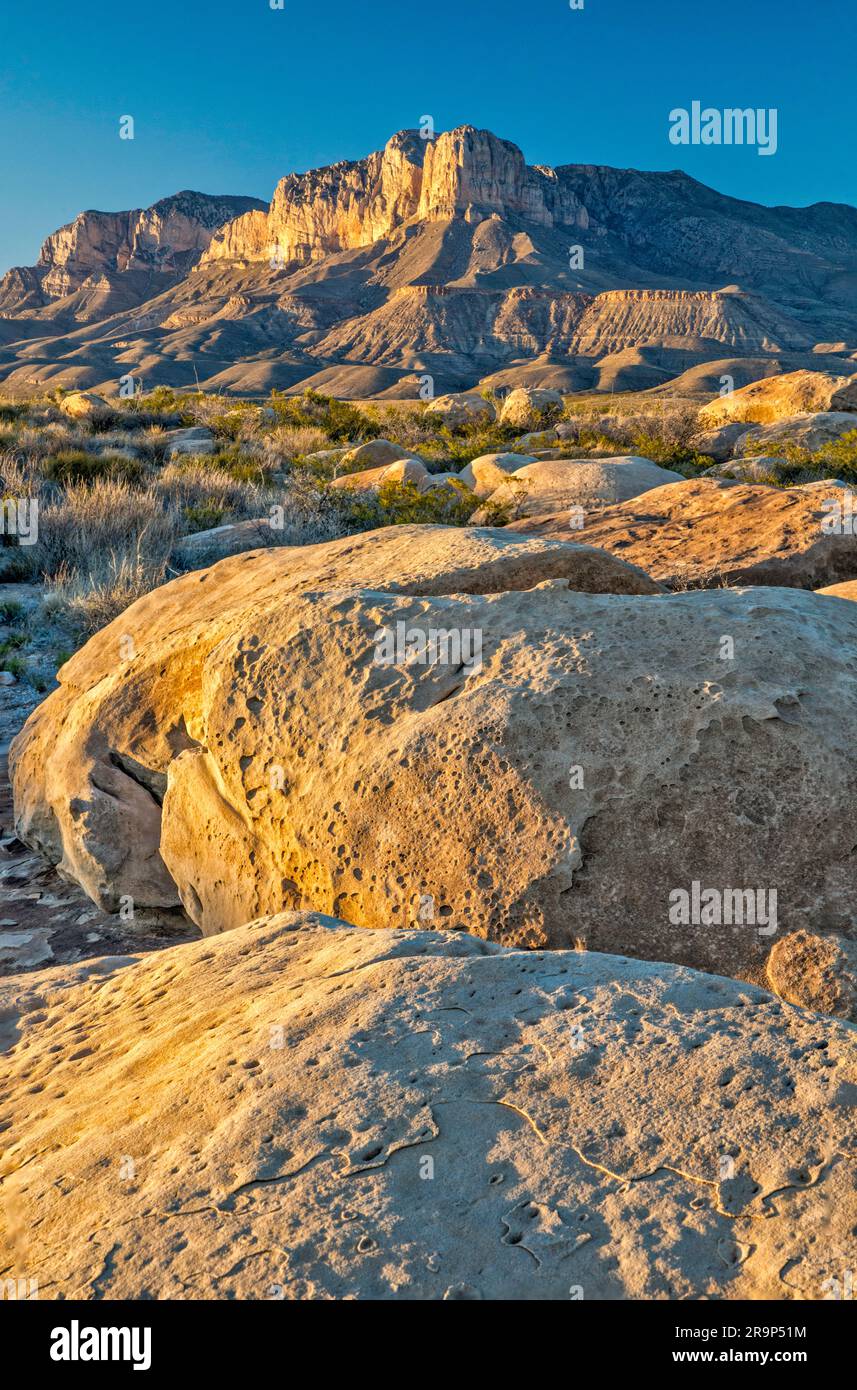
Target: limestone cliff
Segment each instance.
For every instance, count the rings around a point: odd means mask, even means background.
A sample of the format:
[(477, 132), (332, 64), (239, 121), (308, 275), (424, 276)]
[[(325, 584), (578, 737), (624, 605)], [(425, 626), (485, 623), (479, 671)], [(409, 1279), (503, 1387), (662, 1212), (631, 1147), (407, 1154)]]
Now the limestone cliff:
[(587, 213), (576, 194), (562, 185), (552, 170), (528, 168), (518, 147), (489, 133), (466, 126), (425, 141), (417, 131), (399, 132), (379, 151), (357, 162), (343, 162), (302, 174), (289, 174), (278, 183), (265, 223), (256, 213), (245, 215), (216, 233), (203, 260), (261, 261), (307, 264), (336, 252), (370, 245), (416, 218), (421, 222), (444, 221), (459, 215), (473, 222), (494, 214), (516, 214), (542, 226), (588, 226)]

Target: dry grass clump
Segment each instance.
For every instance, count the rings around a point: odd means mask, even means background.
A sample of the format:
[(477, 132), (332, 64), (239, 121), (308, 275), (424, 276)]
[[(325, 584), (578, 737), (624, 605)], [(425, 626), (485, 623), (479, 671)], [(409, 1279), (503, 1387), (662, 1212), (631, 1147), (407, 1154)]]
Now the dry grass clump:
[(156, 495), (116, 479), (99, 479), (91, 485), (80, 483), (68, 487), (60, 499), (48, 505), (41, 513), (35, 559), (45, 577), (55, 577), (61, 573), (96, 579), (103, 571), (105, 557), (114, 557), (118, 569), (126, 558), (134, 559), (135, 564), (143, 560), (157, 571), (165, 563), (179, 533), (178, 519)]
[(143, 537), (140, 537), (140, 553), (134, 555), (111, 552), (100, 561), (97, 572), (84, 575), (72, 569), (62, 569), (49, 581), (43, 607), (48, 616), (61, 618), (64, 624), (82, 638), (88, 637), (108, 624), (132, 603), (165, 581), (167, 574), (166, 560), (156, 563), (142, 554)]

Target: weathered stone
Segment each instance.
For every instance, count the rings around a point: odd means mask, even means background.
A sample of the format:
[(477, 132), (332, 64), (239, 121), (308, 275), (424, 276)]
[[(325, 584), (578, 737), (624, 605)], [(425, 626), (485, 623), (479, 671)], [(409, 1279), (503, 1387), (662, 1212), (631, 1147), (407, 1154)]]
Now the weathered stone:
[[(629, 455), (598, 460), (576, 459), (542, 460), (522, 466), (496, 487), (486, 499), (486, 508), (503, 507), (514, 518), (540, 517), (570, 508), (580, 509), (583, 516), (593, 516), (612, 504), (634, 498), (651, 489), (659, 488), (671, 482), (683, 482), (682, 476), (659, 466), (644, 458)], [(488, 518), (489, 512), (477, 511), (473, 518), (475, 525)], [(572, 523), (578, 528), (583, 522), (578, 514)], [(564, 522), (567, 529), (571, 523), (566, 515)]]
[(557, 391), (541, 388), (518, 387), (505, 398), (500, 415), (500, 422), (504, 425), (524, 430), (535, 430), (550, 422), (563, 408), (563, 396)]
[(7, 1151), (0, 1170), (9, 1222), (0, 1236), (5, 1279), (35, 1280), (45, 1297), (127, 1299), (323, 1299), (644, 1300), (825, 1299), (842, 1283), (857, 1219), (853, 1150), (854, 1029), (835, 1019), (808, 1018), (760, 989), (672, 966), (579, 952), (521, 953), (447, 932), (359, 932), (316, 914), (286, 914), (162, 954), (102, 959), (10, 978), (0, 983)]
[(374, 469), (406, 459), (416, 460), (423, 467), (422, 460), (402, 446), (385, 439), (379, 438), (365, 442), (345, 453), (339, 461), (340, 472), (344, 474)]
[(837, 442), (843, 435), (857, 431), (857, 414), (840, 411), (823, 413), (806, 413), (787, 417), (770, 424), (754, 426), (747, 430), (735, 444), (735, 457), (763, 454), (777, 454), (786, 443), (814, 452), (828, 444)]
[[(704, 477), (649, 491), (641, 499), (608, 508), (585, 524), (578, 538), (630, 561), (670, 587), (704, 587), (728, 584), (776, 585), (811, 589), (857, 576), (857, 537), (847, 531), (847, 491), (839, 480), (828, 480), (785, 489), (762, 485), (748, 485), (722, 478)], [(531, 517), (513, 524), (510, 530), (560, 538), (567, 534), (568, 514), (562, 511), (542, 517)], [(834, 529), (836, 504), (846, 523), (837, 535)]]
[(169, 461), (185, 456), (211, 456), (217, 453), (217, 447), (211, 431), (202, 425), (188, 428), (168, 431), (166, 437), (165, 461)]
[(710, 456), (716, 463), (722, 463), (732, 458), (738, 442), (751, 427), (749, 423), (733, 421), (712, 429), (705, 430), (694, 435), (689, 441), (689, 446), (702, 455)]
[(316, 546), (276, 548), (236, 555), (209, 571), (196, 571), (145, 596), (94, 637), (59, 671), (61, 686), (35, 711), (11, 752), (20, 833), (78, 882), (93, 899), (112, 912), (126, 895), (139, 907), (169, 907), (179, 903), (176, 888), (160, 857), (161, 807), (169, 765), (180, 750), (198, 745), (202, 672), (208, 655), (248, 615), (294, 591), (366, 587), (421, 594), (479, 592), (531, 587), (554, 577), (590, 590), (652, 593), (658, 587), (638, 570), (588, 547), (472, 529), (399, 526)]
[(847, 376), (807, 370), (801, 370), (758, 380), (725, 396), (718, 396), (699, 411), (700, 424), (709, 428), (732, 420), (765, 424), (806, 412), (857, 411), (857, 375)]
[(789, 1002), (817, 1012), (839, 1016), (857, 1024), (857, 942), (837, 935), (814, 935), (804, 930), (788, 935), (774, 945), (767, 963), (767, 980), (776, 993)]
[[(499, 475), (513, 473), (527, 463), (536, 462), (534, 457), (517, 453), (507, 452), (489, 454), (480, 456), (464, 467), (459, 474), (459, 479), (479, 496), (485, 496), (504, 480)], [(492, 486), (488, 486), (489, 480), (495, 480)]]
[(110, 413), (110, 407), (107, 401), (92, 392), (72, 392), (62, 397), (59, 403), (59, 409), (66, 415), (73, 419), (97, 419)]
[(400, 458), (396, 461), (343, 474), (332, 481), (331, 486), (338, 489), (355, 490), (377, 490), (385, 483), (393, 483), (416, 486), (422, 491), (428, 479), (428, 473), (421, 461), (415, 458)]
[(439, 397), (429, 403), (425, 413), (429, 419), (452, 429), (475, 423), (490, 424), (496, 419), (496, 411), (493, 403), (475, 392), (467, 392)]

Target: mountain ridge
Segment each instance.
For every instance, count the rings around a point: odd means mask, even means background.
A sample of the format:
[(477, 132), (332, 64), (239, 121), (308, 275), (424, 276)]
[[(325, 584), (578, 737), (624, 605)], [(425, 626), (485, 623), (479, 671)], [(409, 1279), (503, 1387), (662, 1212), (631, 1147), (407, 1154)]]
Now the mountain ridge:
[(569, 389), (600, 389), (600, 362), (630, 353), (625, 368), (608, 362), (609, 389), (652, 387), (670, 380), (672, 351), (686, 368), (711, 360), (769, 357), (773, 369), (812, 364), (850, 372), (857, 354), (857, 208), (821, 202), (804, 209), (765, 207), (719, 193), (679, 170), (649, 172), (595, 165), (527, 165), (519, 147), (488, 132), (464, 125), (425, 141), (417, 131), (398, 131), (379, 152), (281, 178), (269, 202), (180, 192), (145, 209), (118, 214), (88, 211), (46, 238), (38, 266), (11, 269), (0, 283), (0, 384), (10, 389), (48, 383), (108, 389), (124, 374), (137, 372), (145, 382), (249, 392), (299, 388), (321, 376), (336, 383), (338, 392), (413, 395), (426, 372), (442, 390), (467, 386), (513, 368), (565, 373)]

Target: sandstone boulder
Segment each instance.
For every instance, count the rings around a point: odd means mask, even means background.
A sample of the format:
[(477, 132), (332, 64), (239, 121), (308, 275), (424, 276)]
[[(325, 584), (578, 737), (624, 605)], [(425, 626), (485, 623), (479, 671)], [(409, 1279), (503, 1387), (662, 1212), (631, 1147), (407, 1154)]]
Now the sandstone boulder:
[(340, 471), (344, 474), (374, 469), (406, 459), (414, 460), (424, 467), (421, 459), (402, 446), (385, 439), (373, 439), (353, 448), (342, 455), (339, 463)]
[(778, 457), (755, 456), (745, 459), (739, 458), (715, 465), (701, 473), (702, 477), (724, 478), (746, 483), (774, 484), (784, 481), (793, 471), (787, 459)]
[[(394, 538), (351, 537), (299, 558), (281, 550), (239, 556), (175, 582), (133, 606), (62, 668), (63, 686), (32, 715), (11, 754), (19, 836), (46, 850), (101, 903), (179, 896), (192, 920), (209, 936), (273, 911), (309, 906), (367, 927), (432, 923), (509, 944), (614, 950), (762, 980), (769, 949), (783, 932), (815, 929), (821, 902), (825, 930), (853, 936), (852, 827), (857, 777), (852, 751), (857, 729), (857, 607), (796, 590), (721, 590), (647, 597), (572, 592), (567, 583), (580, 557), (530, 547), (517, 556), (494, 535), (440, 532), (428, 553), (394, 528)], [(698, 910), (702, 889), (724, 904), (714, 924)]]
[(736, 458), (748, 454), (765, 453), (775, 454), (786, 444), (792, 444), (813, 452), (828, 444), (837, 442), (843, 435), (857, 431), (857, 414), (839, 411), (823, 413), (805, 413), (788, 417), (771, 424), (752, 427), (745, 432), (737, 442), (735, 448)]
[(170, 763), (182, 749), (197, 747), (202, 673), (208, 654), (249, 614), (293, 591), (364, 587), (423, 594), (503, 591), (531, 587), (553, 577), (595, 592), (653, 593), (658, 586), (630, 565), (584, 546), (513, 536), (500, 531), (435, 527), (399, 526), (314, 546), (254, 550), (226, 559), (213, 570), (196, 571), (145, 596), (97, 635), (59, 671), (60, 686), (34, 713), (11, 753), (20, 833), (109, 910), (117, 910), (123, 895), (143, 908), (178, 905), (178, 891), (160, 856), (161, 808)]
[(484, 398), (477, 392), (465, 392), (441, 396), (430, 402), (426, 408), (425, 414), (434, 422), (452, 429), (476, 423), (489, 424), (496, 419), (496, 410), (492, 402)]
[(211, 431), (203, 426), (168, 431), (166, 435), (165, 460), (168, 462), (176, 458), (190, 455), (211, 456), (217, 452), (217, 447)]
[(395, 483), (403, 485), (412, 485), (422, 490), (427, 483), (429, 475), (421, 461), (415, 458), (402, 458), (394, 462), (343, 474), (333, 480), (331, 486), (338, 489), (357, 490), (377, 490), (385, 483)]
[(500, 424), (523, 430), (536, 430), (551, 422), (563, 409), (563, 398), (559, 391), (542, 388), (519, 387), (511, 392), (504, 401), (500, 416)]
[(249, 550), (277, 543), (277, 532), (271, 527), (269, 518), (259, 518), (220, 526), (195, 533), (181, 538), (174, 547), (170, 557), (170, 563), (175, 569), (184, 570), (198, 569), (212, 564), (228, 556)]
[(728, 421), (740, 421), (766, 424), (805, 412), (824, 412), (857, 411), (857, 375), (847, 376), (807, 370), (801, 370), (756, 381), (725, 396), (718, 396), (699, 411), (699, 423), (708, 428), (720, 425)]
[(107, 401), (92, 392), (73, 392), (62, 397), (59, 403), (59, 408), (64, 414), (73, 419), (94, 419), (102, 417), (110, 413), (111, 408)]
[(738, 442), (751, 427), (749, 423), (739, 422), (731, 422), (715, 428), (702, 431), (694, 435), (689, 441), (690, 446), (700, 454), (709, 456), (717, 463), (722, 463), (732, 458)]
[(672, 966), (579, 952), (521, 953), (448, 932), (360, 932), (316, 914), (285, 914), (165, 954), (99, 959), (0, 982), (8, 1146), (0, 1167), (9, 1222), (0, 1228), (4, 1278), (36, 1279), (42, 1299), (329, 1299), (442, 1300), (828, 1299), (850, 1265), (855, 1218), (853, 1075), (857, 1066), (855, 1031), (838, 1020), (807, 1017), (758, 988)]
[(817, 589), (817, 593), (852, 601), (857, 599), (857, 579), (825, 586)]
[[(585, 514), (592, 515), (617, 502), (624, 501), (671, 482), (683, 482), (682, 476), (640, 457), (629, 455), (593, 461), (577, 459), (543, 460), (519, 468), (491, 492), (485, 501), (488, 508), (502, 507), (516, 518), (538, 516), (555, 513), (561, 509), (578, 508)], [(477, 525), (490, 514), (479, 511), (473, 515)], [(579, 516), (574, 524), (580, 526)]]
[[(836, 521), (836, 509), (847, 524), (847, 489), (836, 479), (784, 489), (763, 485), (748, 485), (726, 479), (700, 478), (649, 491), (640, 499), (609, 508), (585, 523), (578, 538), (630, 561), (670, 587), (706, 587), (727, 584), (775, 585), (811, 589), (857, 576), (857, 538), (842, 525), (840, 535), (830, 530)], [(560, 538), (568, 534), (568, 513), (560, 511), (543, 517), (531, 517), (512, 524), (512, 531)]]
[(786, 1001), (814, 1011), (839, 1016), (857, 1024), (857, 942), (837, 935), (815, 935), (803, 930), (787, 935), (773, 946), (767, 964), (767, 978), (771, 988)]
[(513, 473), (527, 463), (536, 462), (535, 457), (515, 452), (485, 454), (480, 456), (464, 467), (458, 476), (462, 482), (479, 496), (485, 496), (504, 480), (500, 475)]

